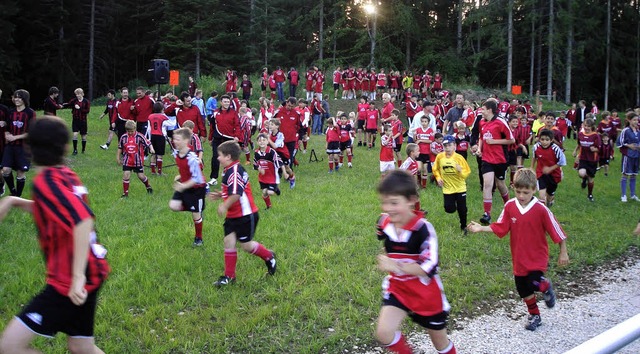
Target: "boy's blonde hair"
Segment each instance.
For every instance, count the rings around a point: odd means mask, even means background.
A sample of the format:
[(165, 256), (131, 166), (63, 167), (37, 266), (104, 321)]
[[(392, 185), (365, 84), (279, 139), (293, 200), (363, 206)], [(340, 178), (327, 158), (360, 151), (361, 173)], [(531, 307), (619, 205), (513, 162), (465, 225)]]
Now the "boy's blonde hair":
[(79, 94), (84, 95), (84, 92), (82, 88), (78, 88), (74, 90), (74, 94), (78, 95)]
[(272, 123), (278, 127), (280, 127), (281, 123), (279, 119), (275, 118), (269, 120), (269, 123)]
[(193, 130), (195, 127), (195, 123), (189, 119), (182, 124), (182, 127), (187, 128), (193, 131)]
[(523, 188), (536, 190), (537, 186), (537, 182), (536, 173), (532, 169), (528, 168), (522, 168), (515, 173), (514, 178), (514, 188)]
[(127, 120), (125, 123), (125, 127), (126, 131), (135, 131), (137, 127), (137, 123), (132, 120)]
[(174, 130), (173, 134), (174, 136), (177, 135), (186, 140), (190, 140), (192, 136), (192, 132), (190, 129), (186, 128), (180, 128), (175, 130)]
[(419, 149), (418, 145), (414, 143), (408, 143), (406, 147), (406, 155), (409, 156), (414, 152)]

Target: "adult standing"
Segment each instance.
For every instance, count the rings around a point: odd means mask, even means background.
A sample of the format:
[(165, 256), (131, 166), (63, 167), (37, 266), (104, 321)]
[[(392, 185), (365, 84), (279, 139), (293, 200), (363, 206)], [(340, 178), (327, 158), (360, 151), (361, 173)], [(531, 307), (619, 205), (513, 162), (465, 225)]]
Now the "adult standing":
[[(577, 106), (574, 102), (571, 107), (566, 113), (566, 118), (571, 122), (572, 126), (573, 127), (573, 125), (575, 122), (576, 114), (577, 110)], [(567, 136), (568, 139), (571, 138), (571, 133), (569, 132)], [(571, 129), (573, 132), (573, 128), (572, 127)]]
[(278, 100), (282, 102), (283, 101), (285, 100), (284, 95), (284, 83), (286, 79), (284, 71), (283, 71), (279, 65), (273, 73), (274, 79), (276, 84), (276, 88)]
[(580, 131), (587, 114), (590, 113), (589, 108), (586, 107), (586, 101), (584, 100), (580, 100), (578, 104), (578, 108), (576, 111), (575, 116), (575, 120), (572, 122), (573, 124), (572, 128), (574, 133), (574, 137), (577, 141), (578, 135)]
[(290, 162), (290, 166), (293, 166), (295, 158), (295, 147), (297, 140), (297, 133), (300, 128), (300, 121), (298, 112), (295, 109), (297, 102), (295, 97), (291, 97), (286, 101), (285, 105), (280, 107), (275, 113), (275, 117), (281, 121), (280, 130), (284, 137), (284, 142), (286, 147), (289, 152)]
[(381, 116), (383, 123), (386, 123), (389, 119), (390, 121), (391, 113), (395, 108), (393, 102), (391, 102), (391, 95), (386, 92), (382, 94), (383, 106), (381, 113)]
[(312, 112), (312, 134), (317, 135), (322, 135), (323, 119), (324, 108), (322, 106), (322, 102), (319, 95), (317, 93), (310, 105)]
[(299, 83), (299, 74), (295, 68), (296, 67), (291, 67), (291, 68), (287, 75), (287, 79), (289, 80), (289, 85), (290, 97), (296, 97), (297, 91), (297, 87)]
[(206, 130), (201, 110), (194, 104), (194, 100), (189, 96), (188, 92), (183, 92), (180, 97), (180, 99), (176, 103), (177, 108), (176, 111), (176, 120), (179, 127), (183, 127), (184, 123), (189, 120), (194, 123), (193, 133), (203, 139), (206, 137)]
[(125, 122), (128, 120), (134, 120), (133, 111), (133, 100), (129, 96), (129, 92), (127, 87), (123, 87), (121, 90), (121, 98), (116, 103), (116, 109), (117, 117), (115, 120), (115, 126), (116, 132), (118, 136), (118, 142), (122, 135), (126, 133), (125, 126)]
[(133, 115), (137, 124), (137, 131), (145, 136), (147, 134), (148, 124), (148, 119), (149, 115), (153, 112), (153, 107), (154, 101), (149, 95), (145, 94), (145, 89), (140, 86), (136, 88), (136, 94), (137, 98), (134, 100), (134, 104), (132, 109)]
[(453, 135), (455, 126), (455, 123), (461, 119), (464, 113), (464, 94), (457, 94), (455, 98), (454, 105), (446, 114), (443, 119), (443, 134), (447, 135)]
[(237, 112), (231, 105), (231, 97), (225, 94), (220, 97), (220, 107), (217, 112), (214, 113), (214, 117), (212, 120), (212, 138), (211, 142), (213, 153), (211, 160), (212, 171), (211, 171), (209, 185), (216, 185), (220, 167), (220, 163), (217, 158), (218, 156), (218, 146), (224, 142), (234, 140), (237, 142), (242, 139), (242, 131), (240, 125), (240, 120)]

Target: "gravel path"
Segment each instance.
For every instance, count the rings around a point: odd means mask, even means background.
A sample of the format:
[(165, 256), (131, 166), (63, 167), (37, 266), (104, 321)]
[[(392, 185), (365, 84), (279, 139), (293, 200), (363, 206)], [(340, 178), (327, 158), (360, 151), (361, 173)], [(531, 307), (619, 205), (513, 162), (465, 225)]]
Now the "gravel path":
[[(543, 324), (534, 333), (524, 329), (526, 310), (524, 304), (520, 301), (512, 300), (506, 301), (492, 313), (467, 321), (457, 321), (464, 328), (450, 333), (459, 353), (562, 353), (574, 347), (635, 315), (640, 313), (640, 260), (636, 259), (623, 269), (609, 270), (599, 276), (599, 283), (604, 284), (589, 294), (571, 298), (561, 291), (557, 292), (557, 305), (552, 309), (547, 309), (539, 298), (539, 303)], [(423, 333), (411, 333), (408, 339), (418, 353), (436, 353), (427, 335)], [(640, 353), (640, 340), (636, 340), (617, 353)], [(367, 353), (382, 353), (382, 348), (376, 348)]]

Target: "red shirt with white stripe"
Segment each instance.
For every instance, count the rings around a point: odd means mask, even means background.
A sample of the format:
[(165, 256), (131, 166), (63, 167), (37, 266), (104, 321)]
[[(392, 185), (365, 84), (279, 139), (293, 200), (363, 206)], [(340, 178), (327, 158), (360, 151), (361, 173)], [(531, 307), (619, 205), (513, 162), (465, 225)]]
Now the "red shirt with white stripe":
[(248, 174), (240, 164), (239, 161), (233, 161), (232, 164), (226, 167), (223, 172), (222, 187), (221, 191), (223, 200), (227, 200), (232, 195), (239, 195), (240, 199), (231, 205), (228, 210), (226, 216), (227, 219), (238, 218), (256, 213), (258, 209), (254, 202)]
[(493, 120), (487, 121), (482, 125), (481, 130), (482, 148), (481, 146), (482, 157), (482, 161), (494, 164), (503, 164), (507, 162), (507, 145), (493, 144), (487, 144), (486, 140), (491, 139), (495, 140), (500, 139), (505, 139), (509, 140), (514, 139), (511, 130), (506, 122), (500, 118), (494, 118)]
[(418, 174), (418, 170), (419, 170), (417, 162), (410, 157), (407, 157), (403, 162), (399, 169), (408, 171), (410, 173), (414, 176)]

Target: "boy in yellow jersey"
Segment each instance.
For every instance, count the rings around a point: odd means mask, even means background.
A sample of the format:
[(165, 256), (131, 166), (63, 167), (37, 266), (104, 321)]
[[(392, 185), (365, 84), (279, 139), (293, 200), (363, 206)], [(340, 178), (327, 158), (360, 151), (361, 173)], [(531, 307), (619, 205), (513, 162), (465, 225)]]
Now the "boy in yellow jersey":
[(466, 225), (467, 225), (466, 184), (466, 180), (470, 173), (470, 169), (464, 157), (456, 152), (456, 147), (455, 138), (451, 135), (446, 135), (443, 139), (444, 152), (442, 152), (437, 155), (432, 168), (433, 174), (437, 182), (438, 186), (442, 187), (444, 198), (444, 208), (446, 213), (453, 213), (457, 210), (460, 222), (460, 227), (465, 236), (467, 233)]

